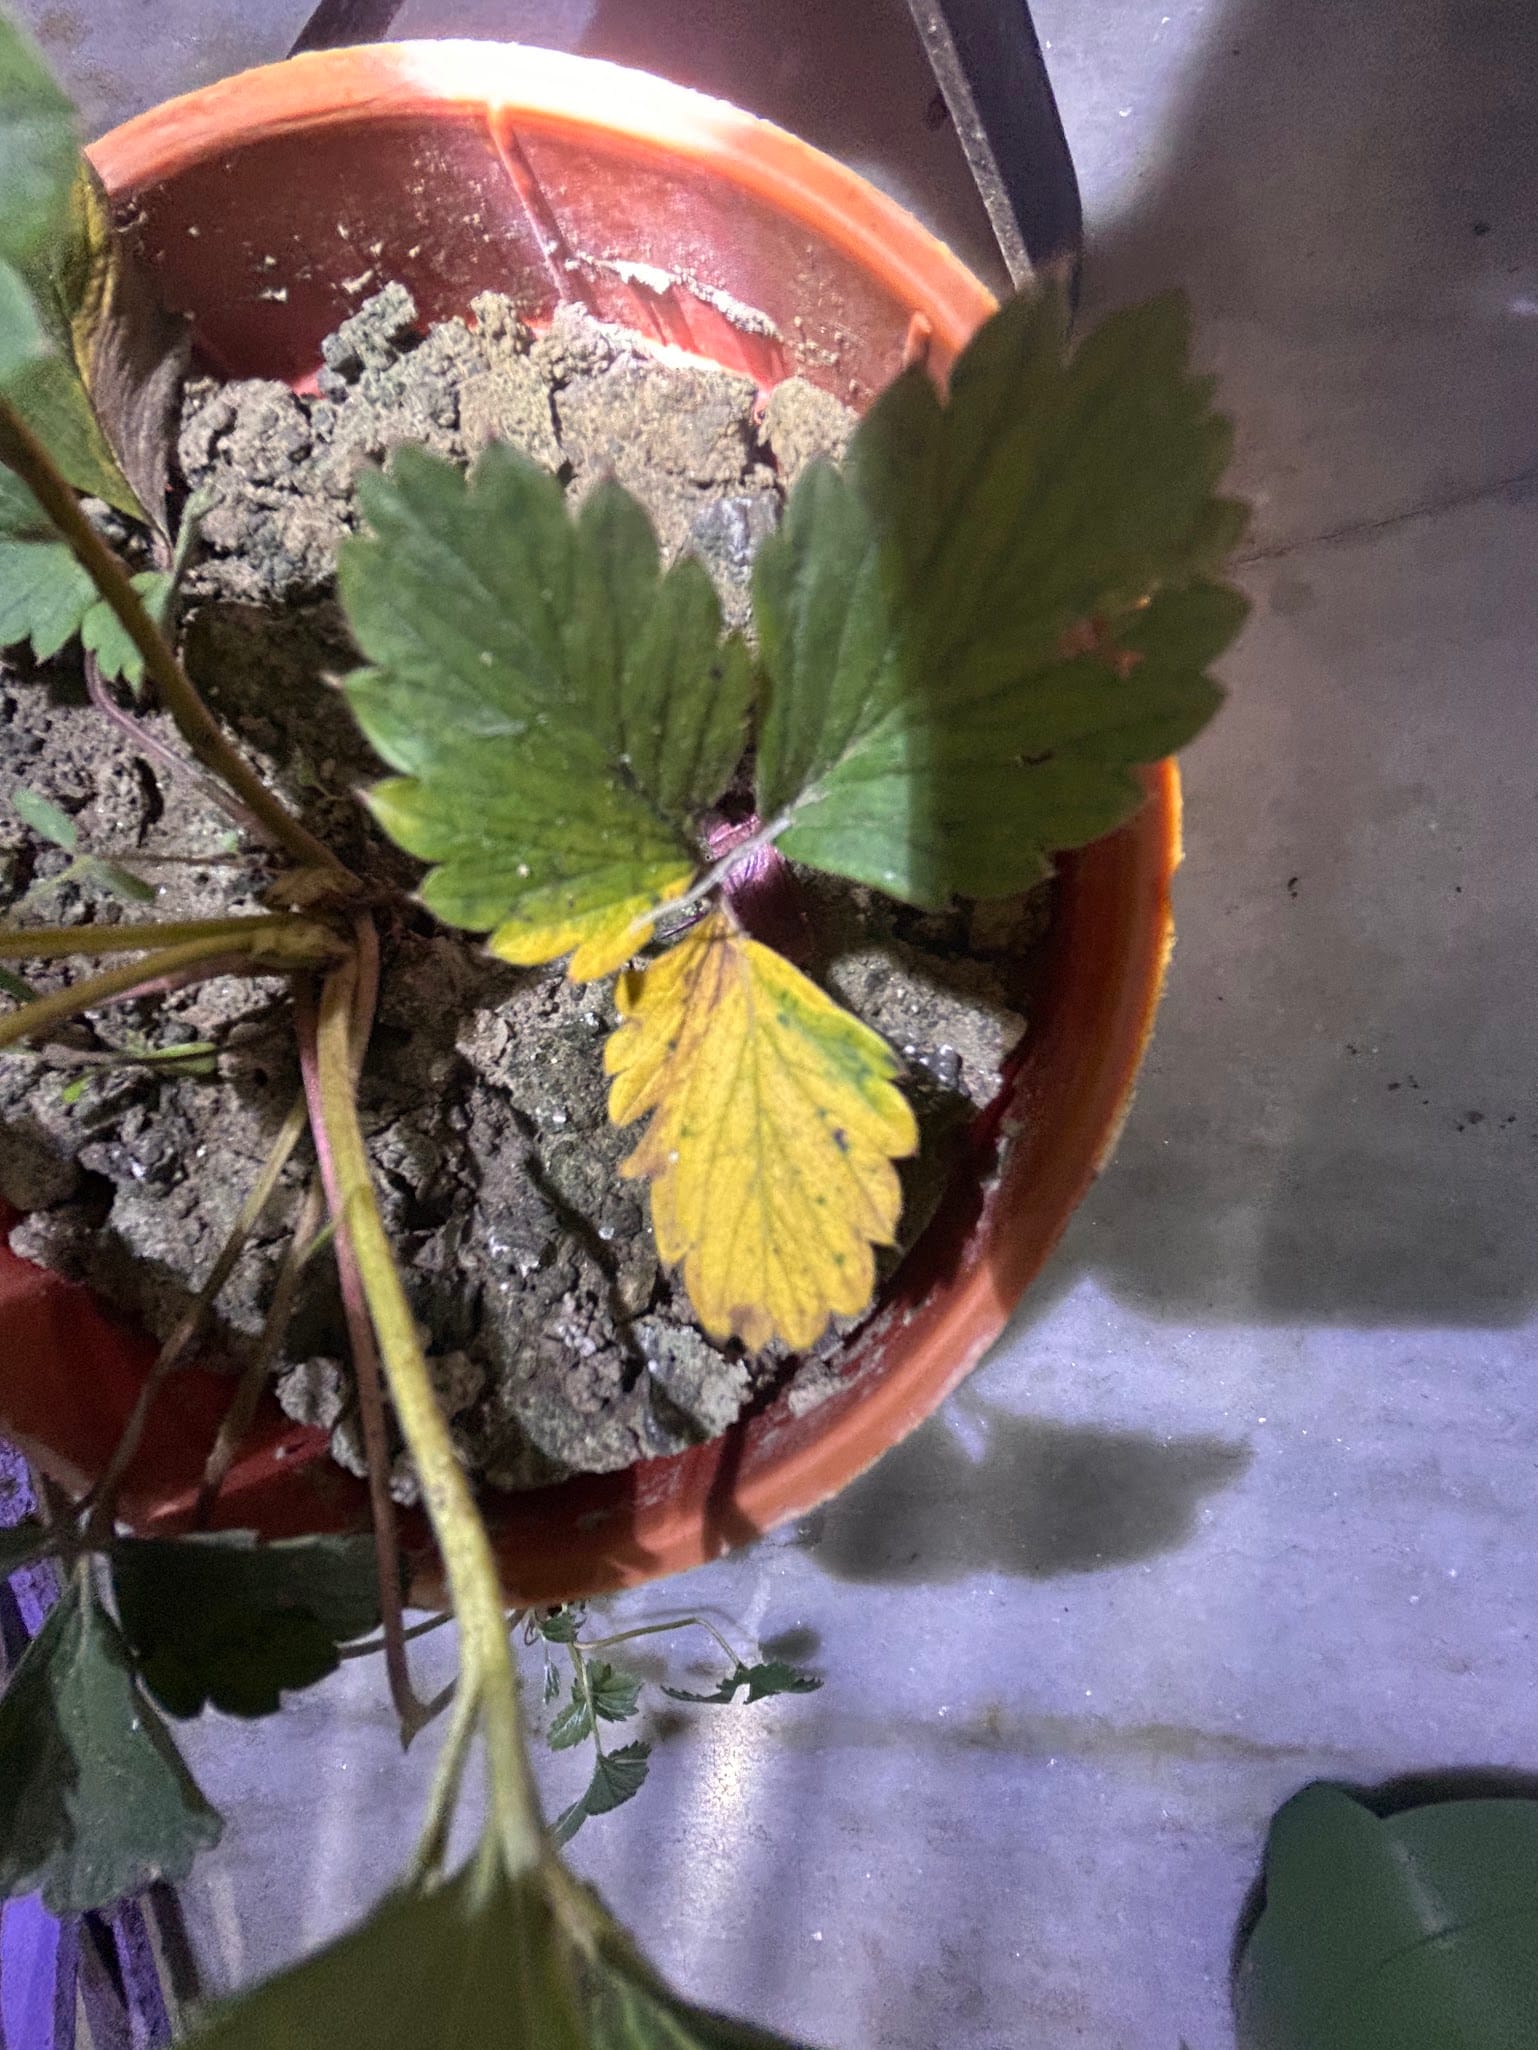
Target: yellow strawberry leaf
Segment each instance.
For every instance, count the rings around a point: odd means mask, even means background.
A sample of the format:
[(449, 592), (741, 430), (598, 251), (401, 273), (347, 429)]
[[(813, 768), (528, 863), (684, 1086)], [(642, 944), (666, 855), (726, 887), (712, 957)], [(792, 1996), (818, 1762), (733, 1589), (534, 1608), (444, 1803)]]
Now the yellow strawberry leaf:
[(516, 966), (538, 965), (570, 953), (568, 976), (573, 982), (596, 980), (616, 972), (653, 937), (654, 915), (663, 903), (682, 894), (691, 877), (686, 866), (671, 880), (660, 883), (652, 890), (594, 911), (565, 918), (510, 917), (493, 931), (487, 943), (491, 952)]
[(703, 1329), (719, 1341), (735, 1336), (755, 1350), (777, 1337), (797, 1350), (813, 1343), (834, 1314), (857, 1315), (871, 1300), (875, 1277), (872, 1246), (893, 1241), (902, 1200), (893, 1160), (915, 1151), (918, 1133), (912, 1112), (895, 1083), (900, 1064), (889, 1046), (773, 951), (744, 935), (728, 911), (717, 909), (650, 965), (622, 975), (615, 994), (622, 1021), (606, 1045), (611, 1120), (619, 1127), (650, 1113), (644, 1136), (620, 1172), (649, 1180), (658, 1254), (681, 1272)]

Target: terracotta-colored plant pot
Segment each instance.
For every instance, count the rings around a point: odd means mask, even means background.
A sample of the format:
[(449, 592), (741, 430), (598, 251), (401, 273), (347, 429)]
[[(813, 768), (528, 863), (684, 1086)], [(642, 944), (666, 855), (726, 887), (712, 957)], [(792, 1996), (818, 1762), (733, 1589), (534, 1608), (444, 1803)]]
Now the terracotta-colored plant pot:
[[(137, 214), (166, 299), (191, 314), (204, 355), (226, 372), (304, 380), (317, 366), (318, 342), (376, 281), (403, 278), (428, 320), (461, 310), (479, 289), (508, 291), (537, 315), (576, 293), (605, 316), (773, 380), (796, 371), (862, 405), (924, 336), (939, 375), (992, 304), (985, 289), (914, 220), (848, 170), (788, 135), (728, 106), (616, 66), (502, 44), (420, 43), (321, 53), (247, 73), (153, 110), (102, 139), (92, 156), (120, 206)], [(850, 1357), (846, 1388), (799, 1419), (780, 1402), (743, 1421), (722, 1441), (630, 1470), (494, 1503), (497, 1540), (511, 1598), (546, 1601), (604, 1590), (696, 1564), (833, 1495), (930, 1414), (993, 1341), (1116, 1140), (1154, 1014), (1171, 937), (1169, 882), (1178, 857), (1178, 783), (1169, 765), (1150, 775), (1150, 801), (1130, 826), (1063, 864), (1028, 1035), (1004, 1100), (979, 1124), (968, 1166)], [(7, 1255), (0, 1257), (0, 1425), (61, 1479), (78, 1482), (101, 1470), (151, 1354), (145, 1342), (116, 1328), (82, 1293)], [(277, 1535), (362, 1524), (363, 1489), (330, 1462), (322, 1433), (295, 1427), (269, 1402), (222, 1494), (217, 1520)], [(121, 1504), (136, 1525), (173, 1529), (186, 1514), (229, 1384), (192, 1369), (163, 1394)], [(738, 304), (767, 315), (774, 332), (744, 330), (731, 317)]]

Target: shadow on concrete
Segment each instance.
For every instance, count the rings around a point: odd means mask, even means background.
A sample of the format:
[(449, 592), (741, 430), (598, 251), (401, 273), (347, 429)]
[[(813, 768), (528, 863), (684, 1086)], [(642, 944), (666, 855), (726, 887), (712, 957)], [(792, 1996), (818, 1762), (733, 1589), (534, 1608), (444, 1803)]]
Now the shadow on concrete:
[(1252, 1458), (1247, 1446), (1211, 1436), (1163, 1439), (1148, 1434), (1073, 1427), (1043, 1419), (1017, 1417), (974, 1402), (967, 1406), (984, 1439), (978, 1456), (972, 1458), (946, 1419), (936, 1419), (903, 1442), (841, 1496), (835, 1514), (809, 1532), (820, 1566), (845, 1581), (928, 1586), (988, 1570), (1035, 1579), (1096, 1571), (1178, 1549), (1193, 1533), (1205, 1499), (1240, 1479)]
[[(1532, 1108), (1532, 844), (1518, 818), (1532, 791), (1503, 768), (1538, 748), (1528, 669), (1508, 652), (1538, 634), (1538, 607), (1521, 575), (1538, 449), (1538, 324), (1520, 290), (1538, 262), (1538, 159), (1520, 79), (1538, 62), (1538, 13), (1493, 5), (1404, 0), (1388, 36), (1370, 9), (1346, 14), (1326, 0), (1229, 6), (1183, 84), (1163, 149), (1115, 218), (1092, 225), (1085, 260), (1086, 315), (1178, 283), (1192, 294), (1198, 346), (1238, 424), (1237, 485), (1256, 505), (1250, 630), (1223, 669), (1231, 701), (1187, 757), (1187, 860), (1175, 894), (1182, 939), (1141, 1094), (1112, 1169), (1088, 1199), (1025, 1323), (1086, 1270), (1152, 1314), (1202, 1322), (1511, 1327), (1538, 1301), (1538, 1123)], [(1491, 499), (1487, 525), (1448, 530), (1446, 508), (1477, 506)], [(1104, 93), (1084, 87), (1085, 120), (1109, 119)], [(1123, 34), (1120, 18), (1074, 39)]]

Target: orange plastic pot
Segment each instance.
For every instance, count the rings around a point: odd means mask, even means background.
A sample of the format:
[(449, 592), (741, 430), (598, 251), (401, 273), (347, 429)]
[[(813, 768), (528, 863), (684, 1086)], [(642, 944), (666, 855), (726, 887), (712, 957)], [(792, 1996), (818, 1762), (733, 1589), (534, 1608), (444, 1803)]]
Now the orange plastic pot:
[[(428, 319), (461, 310), (483, 288), (509, 292), (535, 316), (577, 294), (604, 316), (752, 372), (764, 385), (795, 371), (862, 405), (922, 339), (938, 375), (992, 304), (985, 289), (914, 220), (854, 174), (785, 133), (720, 103), (616, 66), (500, 44), (421, 43), (322, 53), (248, 73), (155, 109), (103, 138), (92, 155), (119, 205), (137, 216), (167, 301), (191, 314), (203, 355), (225, 372), (305, 380), (317, 367), (319, 341), (376, 281), (403, 278)], [(1148, 804), (1128, 827), (1063, 864), (1029, 1029), (1004, 1098), (978, 1123), (967, 1168), (853, 1351), (840, 1392), (799, 1418), (781, 1401), (747, 1418), (719, 1442), (605, 1478), (586, 1478), (492, 1506), (509, 1596), (546, 1601), (609, 1589), (696, 1564), (832, 1496), (929, 1415), (983, 1356), (1114, 1144), (1148, 1037), (1170, 943), (1169, 882), (1178, 857), (1178, 781), (1168, 765), (1150, 775)], [(78, 1483), (101, 1470), (146, 1368), (151, 1348), (107, 1319), (83, 1293), (7, 1255), (0, 1262), (0, 1425), (61, 1479)], [(322, 1433), (295, 1427), (270, 1403), (227, 1481), (218, 1520), (276, 1535), (362, 1524), (363, 1488), (330, 1462)], [(162, 1395), (121, 1503), (136, 1525), (169, 1530), (185, 1517), (229, 1384), (192, 1369)]]

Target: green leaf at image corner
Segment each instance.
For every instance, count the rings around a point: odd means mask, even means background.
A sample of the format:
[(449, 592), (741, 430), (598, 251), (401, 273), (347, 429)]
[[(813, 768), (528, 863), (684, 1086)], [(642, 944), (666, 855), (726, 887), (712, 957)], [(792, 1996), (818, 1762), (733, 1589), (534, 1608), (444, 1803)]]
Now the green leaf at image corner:
[(0, 1897), (40, 1891), (49, 1910), (59, 1915), (99, 1908), (160, 1878), (182, 1879), (198, 1853), (217, 1842), (223, 1825), (192, 1779), (163, 1722), (139, 1689), (124, 1641), (85, 1580), (75, 1576), (12, 1675), (0, 1708)]
[(360, 501), (371, 532), (343, 543), (337, 576), (350, 627), (370, 667), (347, 680), (348, 699), (370, 743), (397, 775), (370, 794), (376, 814), (397, 842), (431, 866), (422, 900), (448, 923), (493, 932), (492, 947), (516, 959), (552, 958), (576, 944), (581, 928), (625, 907), (654, 907), (683, 887), (699, 861), (690, 823), (721, 792), (742, 754), (751, 673), (740, 642), (722, 641), (719, 606), (705, 571), (686, 559), (664, 574), (648, 518), (617, 484), (600, 485), (574, 518), (558, 481), (506, 447), (492, 444), (469, 475), (421, 450), (401, 449), (386, 475), (361, 479)]
[(22, 372), (49, 353), (51, 342), (39, 318), (32, 293), (24, 278), (10, 263), (0, 258), (0, 391)]
[(0, 259), (13, 266), (26, 266), (49, 248), (62, 231), (79, 153), (75, 112), (31, 37), (8, 15), (0, 14), (0, 192), (5, 196), (0, 215)]
[(212, 2012), (190, 2037), (187, 2050), (334, 2050), (343, 2043), (378, 2050), (560, 2050), (592, 2050), (592, 2039), (578, 2015), (570, 1972), (537, 1874), (515, 1881), (478, 1863), (434, 1891), (389, 1895), (364, 1922), (293, 1969)]
[(663, 1986), (603, 1965), (586, 1976), (591, 2050), (804, 2050), (786, 2038), (723, 2015), (697, 2008), (676, 1998)]
[(1538, 2020), (1538, 1803), (1520, 1798), (1441, 1802), (1380, 1818), (1340, 1788), (1322, 1784), (1307, 1788), (1278, 1811), (1267, 1848), (1265, 1906), (1241, 1957), (1234, 1982), (1239, 2050), (1531, 2050)]
[(592, 2050), (808, 2050), (805, 2046), (742, 2021), (693, 2006), (677, 1997), (641, 1958), (622, 1930), (603, 1914), (601, 1941), (583, 1961), (582, 1988)]
[(245, 1718), (272, 1714), (282, 1706), (282, 1693), (311, 1686), (337, 1669), (339, 1646), (373, 1631), (379, 1620), (376, 1557), (371, 1537), (326, 1536), (258, 1543), (249, 1531), (163, 1539), (121, 1539), (110, 1553), (114, 1590), (122, 1626), (145, 1684), (170, 1714), (187, 1719), (209, 1705)]
[[(814, 464), (796, 483), (781, 527), (755, 562), (754, 603), (768, 694), (757, 747), (758, 811), (783, 821), (782, 853), (920, 905), (941, 905), (952, 895), (1002, 896), (1040, 880), (1051, 852), (1099, 836), (1135, 810), (1143, 793), (1133, 770), (1193, 737), (1221, 695), (1205, 671), (1243, 622), (1244, 601), (1213, 579), (1242, 527), (1242, 509), (1216, 495), (1230, 433), (1212, 407), (1210, 381), (1191, 374), (1187, 310), (1174, 295), (1114, 316), (1068, 352), (1062, 299), (1050, 290), (1009, 302), (985, 324), (954, 366), (948, 403), (916, 369), (889, 386), (855, 432), (842, 473)], [(1200, 585), (1202, 630), (1170, 601)]]

